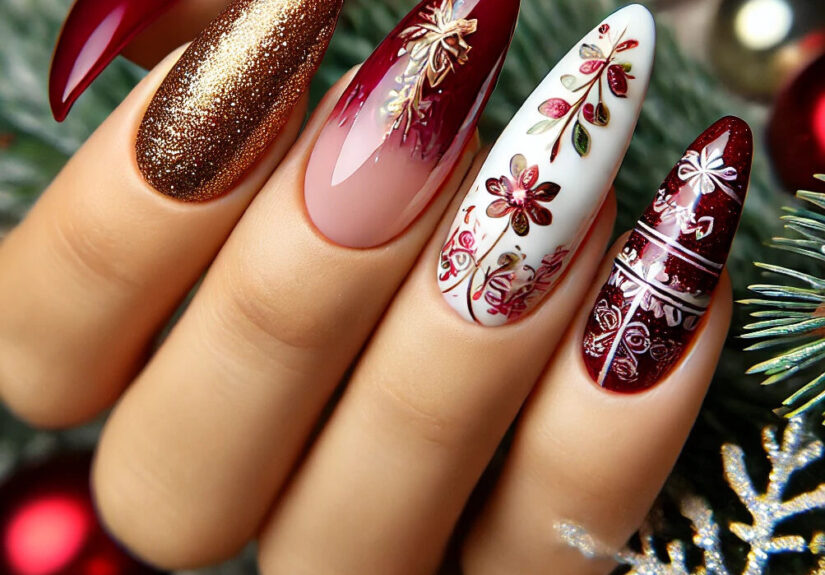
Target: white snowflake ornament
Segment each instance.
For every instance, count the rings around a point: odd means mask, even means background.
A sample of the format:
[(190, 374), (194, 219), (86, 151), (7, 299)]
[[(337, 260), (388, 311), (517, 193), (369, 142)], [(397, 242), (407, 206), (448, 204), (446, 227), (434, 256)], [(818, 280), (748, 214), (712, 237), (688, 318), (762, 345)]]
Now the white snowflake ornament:
[[(820, 440), (809, 440), (804, 430), (804, 418), (797, 417), (790, 420), (784, 432), (781, 447), (777, 441), (775, 427), (763, 429), (762, 442), (771, 466), (766, 492), (758, 493), (746, 469), (744, 449), (728, 443), (722, 447), (724, 474), (728, 483), (752, 517), (751, 524), (732, 522), (728, 530), (750, 546), (743, 575), (765, 575), (772, 554), (808, 552), (822, 556), (811, 575), (825, 575), (825, 533), (815, 533), (810, 541), (799, 535), (776, 535), (777, 526), (791, 518), (825, 508), (825, 482), (813, 490), (787, 500), (783, 496), (793, 474), (823, 457), (825, 448)], [(702, 564), (692, 569), (687, 564), (685, 543), (676, 539), (666, 545), (668, 562), (659, 558), (651, 533), (645, 527), (640, 531), (641, 552), (627, 548), (612, 554), (581, 527), (569, 522), (563, 522), (555, 526), (562, 539), (588, 557), (611, 557), (621, 564), (631, 568), (627, 575), (730, 575), (722, 550), (720, 534), (721, 530), (707, 501), (694, 495), (686, 495), (680, 502), (680, 512), (690, 521), (694, 534), (692, 544), (702, 551)]]

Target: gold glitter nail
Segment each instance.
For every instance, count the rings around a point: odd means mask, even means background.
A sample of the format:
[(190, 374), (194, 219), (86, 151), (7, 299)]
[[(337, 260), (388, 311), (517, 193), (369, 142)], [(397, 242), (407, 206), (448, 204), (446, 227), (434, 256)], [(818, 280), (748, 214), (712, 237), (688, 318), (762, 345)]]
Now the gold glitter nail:
[(204, 201), (220, 196), (232, 188), (275, 138), (286, 122), (294, 106), (307, 87), (326, 49), (335, 27), (342, 0), (236, 0), (194, 40), (163, 82), (150, 103), (137, 134), (136, 149), (138, 165), (145, 179), (161, 193), (186, 201)]

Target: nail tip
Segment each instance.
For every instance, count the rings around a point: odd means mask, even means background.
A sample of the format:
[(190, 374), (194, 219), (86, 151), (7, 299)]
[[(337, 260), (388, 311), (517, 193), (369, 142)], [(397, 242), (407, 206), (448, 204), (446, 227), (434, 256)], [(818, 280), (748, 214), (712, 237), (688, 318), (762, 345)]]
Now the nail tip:
[(160, 193), (185, 201), (207, 201), (225, 195), (247, 174), (287, 123), (295, 105), (306, 90), (328, 46), (342, 4), (341, 0), (315, 1), (297, 0), (275, 3), (263, 0), (236, 0), (211, 22), (189, 46), (161, 84), (148, 106), (138, 131), (135, 146), (138, 166), (145, 180)]
[(602, 288), (588, 320), (582, 345), (582, 354), (591, 374), (597, 368), (607, 387), (620, 388), (625, 392), (646, 390), (661, 382), (683, 355), (710, 303), (710, 298), (722, 273), (741, 214), (749, 180), (753, 148), (752, 133), (747, 123), (735, 116), (725, 116), (715, 122), (696, 138), (662, 183), (655, 199), (647, 208), (615, 261), (610, 277)]
[[(332, 242), (348, 247), (374, 247), (392, 240), (410, 226), (431, 203), (471, 136), (498, 77), (517, 21), (520, 3), (507, 0), (424, 0), (409, 11), (363, 64), (336, 105), (315, 144), (305, 180), (304, 198), (307, 211), (319, 232)], [(378, 242), (341, 243), (340, 237), (378, 236)], [(387, 180), (395, 183), (393, 194), (376, 194), (374, 190)]]
[(653, 23), (655, 19), (651, 11), (644, 5), (637, 3), (632, 3), (618, 9), (613, 12), (614, 15), (632, 15), (643, 20), (644, 21)]
[[(55, 44), (50, 72), (50, 91), (52, 95), (52, 111), (57, 121), (63, 121), (69, 113), (74, 103), (132, 40), (165, 13), (177, 0), (76, 0), (68, 12)], [(86, 69), (76, 78), (78, 61), (82, 61)]]
[(93, 78), (83, 82), (74, 90), (66, 94), (66, 84), (56, 77), (54, 73), (50, 71), (50, 75), (48, 91), (50, 109), (54, 118), (58, 122), (63, 122), (68, 116), (75, 102), (85, 90), (91, 82)]
[(53, 117), (57, 122), (62, 123), (67, 117), (71, 107), (71, 103), (65, 103), (57, 104), (53, 102), (50, 102), (50, 107)]
[[(513, 323), (533, 312), (545, 300), (560, 279), (602, 202), (631, 138), (649, 82), (654, 55), (655, 29), (651, 13), (641, 5), (630, 5), (597, 22), (550, 71), (507, 126), (482, 167), (449, 232), (440, 255), (438, 275), (441, 290), (467, 292), (467, 297), (449, 298), (448, 302), (463, 318), (472, 313), (482, 325)], [(465, 267), (466, 259), (484, 259), (482, 274)], [(575, 214), (576, 224), (565, 222), (559, 228), (550, 225), (567, 217), (566, 209)], [(580, 175), (573, 182), (570, 173)]]

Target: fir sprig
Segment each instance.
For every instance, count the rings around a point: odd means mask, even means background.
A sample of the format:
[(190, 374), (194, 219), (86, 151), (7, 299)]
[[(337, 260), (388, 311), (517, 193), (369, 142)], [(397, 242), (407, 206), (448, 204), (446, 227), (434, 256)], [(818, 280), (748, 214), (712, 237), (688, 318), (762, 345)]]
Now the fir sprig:
[[(744, 300), (740, 303), (760, 307), (749, 315), (758, 320), (743, 327), (747, 331), (741, 337), (760, 341), (748, 347), (746, 351), (771, 350), (773, 357), (750, 368), (747, 373), (767, 376), (761, 383), (766, 386), (789, 382), (794, 390), (777, 412), (792, 417), (821, 407), (825, 401), (825, 372), (819, 367), (825, 359), (825, 279), (790, 267), (756, 262), (757, 267), (770, 274), (783, 278), (787, 283), (755, 284), (748, 287), (759, 297)], [(773, 248), (798, 255), (815, 264), (825, 261), (825, 194), (799, 190), (797, 197), (812, 205), (815, 209), (799, 207), (784, 208), (786, 214), (781, 218), (785, 223), (785, 229), (793, 233), (794, 237), (776, 237), (770, 244)], [(817, 175), (818, 179), (825, 180), (825, 175)]]

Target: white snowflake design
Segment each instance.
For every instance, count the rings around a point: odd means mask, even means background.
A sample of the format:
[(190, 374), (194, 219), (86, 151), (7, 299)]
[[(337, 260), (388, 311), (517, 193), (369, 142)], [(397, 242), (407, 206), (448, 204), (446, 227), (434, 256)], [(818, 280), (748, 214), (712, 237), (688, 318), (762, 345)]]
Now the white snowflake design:
[(722, 150), (718, 149), (709, 150), (710, 146), (706, 146), (700, 153), (693, 150), (688, 150), (682, 159), (677, 172), (678, 177), (692, 188), (696, 194), (706, 195), (714, 192), (718, 188), (741, 205), (742, 201), (738, 196), (725, 182), (734, 181), (738, 176), (736, 168), (725, 166)]
[(697, 219), (696, 215), (692, 208), (678, 205), (675, 196), (667, 193), (666, 189), (659, 189), (657, 197), (653, 205), (653, 210), (660, 215), (660, 221), (664, 223), (675, 221), (679, 226), (681, 233), (687, 235), (694, 234), (697, 241), (710, 236), (713, 231), (715, 220), (712, 216), (704, 216)]
[[(742, 575), (766, 575), (771, 556), (784, 553), (812, 553), (821, 557), (809, 575), (823, 575), (825, 571), (825, 532), (814, 533), (809, 541), (799, 535), (777, 534), (779, 526), (789, 519), (825, 509), (825, 483), (810, 491), (784, 501), (783, 496), (794, 474), (821, 459), (825, 453), (822, 441), (808, 440), (803, 417), (797, 417), (790, 420), (784, 432), (781, 446), (777, 440), (775, 427), (763, 429), (762, 440), (771, 468), (765, 493), (758, 493), (747, 470), (744, 450), (738, 445), (726, 444), (721, 449), (726, 481), (753, 519), (750, 524), (734, 522), (728, 526), (729, 531), (750, 547)], [(694, 531), (693, 543), (702, 553), (702, 564), (691, 568), (688, 563), (687, 545), (681, 540), (670, 541), (665, 548), (667, 560), (660, 558), (650, 525), (646, 525), (640, 530), (641, 552), (627, 548), (616, 553), (599, 542), (579, 525), (569, 522), (560, 522), (554, 527), (562, 539), (587, 557), (609, 557), (630, 568), (627, 575), (733, 575), (727, 565), (722, 547), (721, 529), (708, 502), (695, 495), (685, 494), (680, 501), (680, 511), (690, 522)]]
[[(675, 327), (681, 324), (684, 329), (691, 331), (697, 327), (699, 318), (696, 314), (686, 313), (678, 306), (668, 303), (657, 297), (644, 285), (632, 278), (627, 276), (618, 269), (614, 270), (607, 282), (621, 289), (625, 298), (631, 299), (637, 296), (642, 290), (646, 292), (643, 297), (640, 304), (641, 309), (653, 313), (657, 319), (664, 317), (669, 327)], [(649, 263), (640, 258), (635, 250), (626, 249), (617, 257), (623, 262), (648, 284), (653, 284), (676, 299), (684, 301), (689, 305), (698, 310), (705, 309), (709, 303), (709, 298), (703, 294), (691, 294), (673, 288), (680, 284), (679, 278), (670, 276), (665, 270), (664, 263), (660, 261)]]

